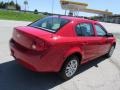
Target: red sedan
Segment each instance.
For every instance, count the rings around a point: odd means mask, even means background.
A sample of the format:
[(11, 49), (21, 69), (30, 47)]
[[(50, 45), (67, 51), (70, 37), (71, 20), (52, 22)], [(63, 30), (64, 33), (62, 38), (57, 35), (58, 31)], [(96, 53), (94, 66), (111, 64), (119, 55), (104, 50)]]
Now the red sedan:
[(27, 68), (34, 71), (41, 72), (59, 72), (61, 76), (65, 79), (69, 79), (74, 76), (77, 70), (78, 70), (78, 66), (94, 59), (103, 55), (107, 57), (111, 57), (111, 55), (112, 55), (116, 45), (116, 41), (113, 35), (113, 34), (107, 32), (105, 28), (99, 23), (96, 21), (94, 21), (86, 19), (74, 17), (64, 16), (50, 16), (37, 21), (27, 26), (17, 27), (14, 30), (12, 38), (10, 41), (10, 45), (11, 55), (21, 64)]

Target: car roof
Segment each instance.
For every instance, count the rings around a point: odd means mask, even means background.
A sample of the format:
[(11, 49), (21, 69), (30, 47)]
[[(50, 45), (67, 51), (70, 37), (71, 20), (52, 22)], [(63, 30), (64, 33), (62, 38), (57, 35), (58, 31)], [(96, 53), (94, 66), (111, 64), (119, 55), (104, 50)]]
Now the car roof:
[(84, 18), (71, 16), (58, 16), (61, 18), (68, 19), (72, 21), (85, 21), (95, 23), (100, 23), (98, 21), (86, 19)]

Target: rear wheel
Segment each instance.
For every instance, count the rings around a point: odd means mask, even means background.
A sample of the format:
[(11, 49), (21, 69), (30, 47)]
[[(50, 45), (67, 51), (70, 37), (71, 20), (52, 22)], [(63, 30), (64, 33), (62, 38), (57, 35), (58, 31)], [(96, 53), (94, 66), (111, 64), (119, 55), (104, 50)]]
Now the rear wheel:
[(68, 57), (63, 66), (60, 72), (60, 76), (65, 80), (67, 80), (73, 77), (77, 71), (78, 70), (79, 62), (79, 58), (76, 56), (71, 56), (69, 57)]
[(108, 56), (108, 58), (112, 56), (113, 52), (114, 52), (115, 46), (114, 45), (112, 46), (111, 47), (109, 51), (106, 55), (107, 58)]

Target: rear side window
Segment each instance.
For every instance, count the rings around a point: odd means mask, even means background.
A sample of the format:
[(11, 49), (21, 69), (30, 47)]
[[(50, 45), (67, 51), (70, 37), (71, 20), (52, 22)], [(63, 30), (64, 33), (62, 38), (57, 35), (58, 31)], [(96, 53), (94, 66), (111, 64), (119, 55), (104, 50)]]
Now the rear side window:
[(82, 24), (78, 24), (76, 27), (76, 32), (78, 36), (94, 36), (94, 30), (92, 24), (88, 23), (80, 23)]
[(35, 22), (29, 25), (29, 26), (37, 28), (42, 28), (40, 29), (46, 30), (51, 32), (55, 32), (69, 22), (69, 20), (68, 19), (64, 19), (59, 17), (49, 17), (42, 19)]
[(97, 35), (98, 36), (105, 36), (106, 34), (106, 33), (105, 29), (101, 26), (96, 24), (95, 27)]

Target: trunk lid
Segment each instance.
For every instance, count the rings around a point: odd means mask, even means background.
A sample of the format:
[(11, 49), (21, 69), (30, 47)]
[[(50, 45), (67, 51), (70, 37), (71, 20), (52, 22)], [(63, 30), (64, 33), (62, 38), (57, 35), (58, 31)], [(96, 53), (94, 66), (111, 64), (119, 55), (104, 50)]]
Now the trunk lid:
[(39, 29), (27, 26), (23, 27), (18, 27), (14, 29), (13, 36), (13, 40), (17, 43), (27, 48), (31, 49), (31, 44), (32, 46), (33, 42), (35, 39), (40, 40), (44, 40), (46, 38), (50, 38), (52, 35), (52, 33)]

